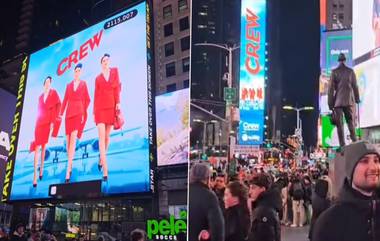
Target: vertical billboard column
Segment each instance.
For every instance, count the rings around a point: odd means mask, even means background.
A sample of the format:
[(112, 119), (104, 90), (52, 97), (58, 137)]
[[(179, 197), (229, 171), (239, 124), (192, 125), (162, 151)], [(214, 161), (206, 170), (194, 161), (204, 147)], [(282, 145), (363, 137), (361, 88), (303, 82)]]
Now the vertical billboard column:
[(248, 0), (242, 0), (241, 19), (241, 32), (240, 65), (240, 97), (239, 106), (240, 112), (239, 135), (239, 145), (260, 145), (263, 141), (263, 135), (265, 96), (265, 85), (266, 31), (266, 0), (258, 0), (254, 1)]

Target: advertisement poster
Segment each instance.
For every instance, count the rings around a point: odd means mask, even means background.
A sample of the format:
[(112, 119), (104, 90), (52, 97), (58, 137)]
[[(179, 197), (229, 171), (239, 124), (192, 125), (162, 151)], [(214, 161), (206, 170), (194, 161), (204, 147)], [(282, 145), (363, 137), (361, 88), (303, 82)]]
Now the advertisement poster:
[[(321, 115), (321, 120), (322, 134), (322, 146), (325, 147), (338, 147), (339, 145), (339, 140), (336, 126), (331, 124), (330, 117), (326, 115)], [(352, 142), (350, 138), (349, 133), (348, 126), (345, 120), (344, 121), (344, 132), (345, 142), (348, 144)], [(362, 136), (359, 129), (356, 129), (356, 134)]]
[(240, 98), (239, 105), (240, 114), (239, 131), (239, 145), (258, 145), (263, 143), (265, 95), (265, 72), (266, 44), (266, 0), (256, 0), (258, 1), (243, 0), (241, 9), (241, 33), (240, 56), (240, 86), (239, 94)]
[(346, 66), (352, 67), (353, 62), (352, 59), (352, 34), (351, 30), (340, 30), (336, 31), (322, 32), (321, 61), (322, 59), (321, 66), (320, 84), (319, 86), (320, 92), (319, 105), (321, 114), (326, 114), (330, 113), (328, 105), (328, 87), (332, 70), (338, 66), (338, 57), (340, 53), (344, 53), (346, 57)]
[(359, 90), (360, 101), (360, 125), (362, 128), (376, 126), (380, 125), (380, 110), (379, 106), (380, 100), (379, 89), (380, 91), (380, 55), (355, 66), (355, 71), (357, 78)]
[(189, 100), (189, 89), (184, 89), (178, 91), (167, 93), (156, 97), (156, 118), (157, 126), (156, 124), (157, 134), (157, 160), (158, 166), (170, 165), (186, 163), (188, 162), (189, 154)]
[[(16, 98), (17, 97), (2, 89), (0, 89), (0, 104), (1, 102), (0, 109), (1, 114), (0, 117), (0, 188), (2, 188), (3, 184), (6, 167), (8, 160), (8, 154), (10, 150), (11, 146), (10, 144), (12, 129), (13, 120), (16, 106)], [(3, 195), (0, 193), (0, 197)]]
[(353, 0), (353, 58), (355, 59), (364, 57), (368, 59), (371, 55), (372, 51), (380, 47), (380, 1), (376, 0)]
[[(153, 58), (150, 51), (150, 28), (148, 28), (147, 5), (143, 2), (80, 32), (57, 42), (31, 55), (25, 83), (25, 91), (20, 124), (9, 200), (40, 199), (49, 198), (49, 185), (66, 184), (88, 181), (100, 180), (102, 184), (101, 191), (105, 195), (151, 191), (150, 178), (150, 161), (154, 155), (151, 152), (153, 144), (152, 110), (154, 110), (154, 99), (151, 92), (152, 86), (150, 60)], [(121, 127), (116, 127), (121, 124), (120, 115), (124, 121)]]

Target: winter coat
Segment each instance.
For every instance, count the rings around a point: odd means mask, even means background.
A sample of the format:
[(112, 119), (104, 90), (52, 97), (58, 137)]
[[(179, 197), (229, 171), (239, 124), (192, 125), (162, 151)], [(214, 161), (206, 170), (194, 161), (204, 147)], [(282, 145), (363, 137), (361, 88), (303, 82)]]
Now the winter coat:
[(312, 209), (313, 209), (310, 228), (309, 231), (309, 238), (311, 239), (313, 231), (314, 225), (317, 219), (322, 213), (323, 212), (329, 208), (331, 204), (331, 202), (327, 197), (328, 189), (328, 185), (329, 185), (327, 181), (321, 179), (317, 181), (315, 188), (315, 192), (313, 193), (312, 202)]
[(340, 64), (337, 68), (332, 71), (331, 78), (329, 85), (328, 96), (328, 104), (330, 109), (337, 107), (342, 107), (353, 106), (360, 101), (359, 96), (359, 92), (355, 72), (350, 68), (343, 64)]
[(224, 202), (224, 196), (225, 188), (221, 189), (223, 190), (219, 190), (215, 189), (213, 190), (216, 195), (218, 199), (218, 201), (222, 211), (223, 212), (225, 211)]
[(200, 183), (191, 183), (189, 186), (189, 213), (188, 217), (189, 223), (189, 241), (198, 241), (198, 236), (202, 230), (208, 230), (211, 237), (210, 241), (225, 241), (224, 234), (224, 222), (222, 212), (217, 199), (216, 195), (212, 191), (208, 189), (207, 185)]
[(379, 201), (374, 197), (368, 197), (355, 190), (351, 187), (346, 179), (342, 189), (339, 195), (337, 203), (321, 214), (321, 216), (317, 219), (313, 230), (312, 241), (380, 241), (380, 222)]
[(262, 193), (253, 204), (252, 223), (251, 232), (249, 236), (249, 241), (281, 241), (281, 229), (280, 222), (278, 214), (282, 208), (282, 202), (280, 192), (276, 189), (270, 189)]
[(242, 205), (236, 205), (225, 210), (225, 240), (228, 241), (242, 241), (247, 240), (250, 229), (250, 214), (248, 209), (243, 207)]

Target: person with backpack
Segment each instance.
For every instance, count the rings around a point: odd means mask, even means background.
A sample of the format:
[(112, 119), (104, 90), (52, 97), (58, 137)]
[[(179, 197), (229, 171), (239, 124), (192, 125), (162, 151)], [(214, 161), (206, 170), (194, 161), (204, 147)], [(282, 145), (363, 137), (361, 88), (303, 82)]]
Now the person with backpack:
[(291, 227), (302, 227), (304, 223), (305, 215), (304, 202), (304, 198), (305, 192), (303, 186), (299, 177), (298, 176), (294, 176), (291, 181), (290, 190), (289, 189), (289, 194), (292, 200), (293, 220)]

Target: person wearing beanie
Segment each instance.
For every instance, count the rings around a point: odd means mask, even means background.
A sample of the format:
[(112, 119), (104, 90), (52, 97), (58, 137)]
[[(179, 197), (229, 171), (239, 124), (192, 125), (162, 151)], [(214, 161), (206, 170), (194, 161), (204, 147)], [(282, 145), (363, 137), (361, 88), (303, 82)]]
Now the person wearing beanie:
[(249, 193), (252, 203), (252, 219), (251, 232), (248, 239), (250, 241), (281, 241), (281, 227), (279, 218), (279, 214), (282, 208), (282, 201), (280, 193), (277, 188), (272, 188), (272, 179), (268, 174), (264, 173), (260, 173), (251, 180), (250, 186)]
[(190, 170), (189, 200), (188, 230), (189, 236), (189, 241), (198, 241), (202, 237), (207, 236), (209, 241), (225, 241), (224, 220), (218, 199), (213, 191), (209, 190), (210, 168), (207, 164), (201, 163), (196, 163)]
[(343, 186), (339, 193), (337, 201), (334, 205), (324, 212), (317, 219), (313, 229), (312, 241), (380, 241), (380, 210), (379, 199), (376, 190), (380, 182), (380, 153), (378, 149), (375, 145), (363, 141), (354, 143), (345, 147), (343, 152), (345, 164), (345, 178)]

